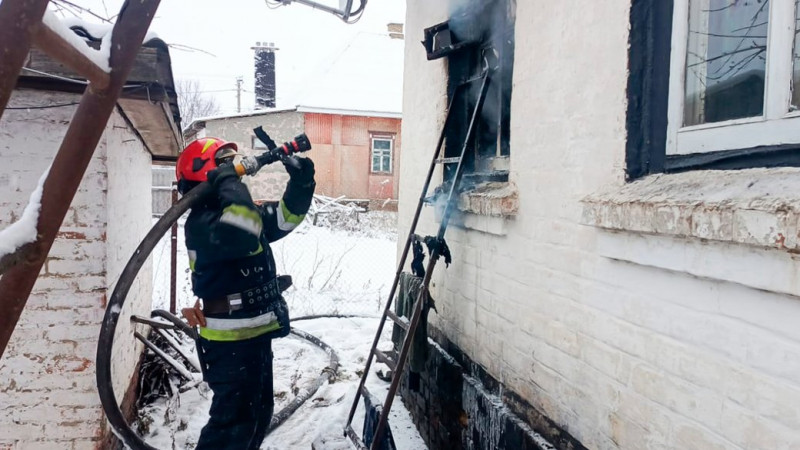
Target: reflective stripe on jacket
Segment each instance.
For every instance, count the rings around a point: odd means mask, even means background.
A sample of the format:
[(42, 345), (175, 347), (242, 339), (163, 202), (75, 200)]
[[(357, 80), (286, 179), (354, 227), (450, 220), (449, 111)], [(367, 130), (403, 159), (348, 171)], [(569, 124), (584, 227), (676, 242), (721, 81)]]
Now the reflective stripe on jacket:
[[(246, 186), (238, 178), (225, 178), (217, 188), (217, 196), (212, 196), (203, 204), (192, 208), (185, 225), (185, 235), (192, 273), (193, 293), (200, 298), (217, 298), (244, 291), (265, 284), (277, 276), (274, 258), (269, 244), (285, 236), (301, 223), (310, 205), (315, 185), (297, 186), (290, 180), (282, 199), (278, 202), (266, 202), (259, 206), (255, 205)], [(250, 318), (236, 313), (236, 318), (227, 318), (223, 315), (206, 315), (207, 326), (200, 329), (200, 335), (208, 340), (227, 341), (247, 339), (267, 333), (281, 327), (276, 321), (254, 311)]]

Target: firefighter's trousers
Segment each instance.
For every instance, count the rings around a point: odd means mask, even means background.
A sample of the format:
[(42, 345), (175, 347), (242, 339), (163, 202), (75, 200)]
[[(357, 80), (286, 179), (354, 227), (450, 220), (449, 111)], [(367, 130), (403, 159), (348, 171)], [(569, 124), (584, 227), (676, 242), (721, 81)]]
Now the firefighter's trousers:
[(198, 352), (204, 371), (204, 378), (213, 393), (208, 423), (203, 427), (196, 450), (257, 450), (263, 441), (270, 423), (274, 405), (273, 392), (273, 357), (271, 349), (271, 341), (266, 335), (245, 340), (230, 342), (210, 341), (202, 338), (198, 338)]

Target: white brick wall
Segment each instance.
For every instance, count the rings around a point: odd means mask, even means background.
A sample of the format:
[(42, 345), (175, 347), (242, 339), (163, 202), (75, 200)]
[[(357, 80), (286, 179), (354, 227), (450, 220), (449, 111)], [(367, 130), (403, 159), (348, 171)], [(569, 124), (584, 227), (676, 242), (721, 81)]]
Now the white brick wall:
[[(51, 252), (0, 364), (0, 449), (94, 449), (103, 427), (102, 414), (95, 384), (94, 362), (97, 338), (107, 296), (120, 271), (150, 225), (150, 157), (124, 121), (115, 114), (97, 148)], [(49, 109), (6, 111), (0, 123), (0, 158), (4, 162), (0, 174), (0, 227), (5, 227), (20, 214), (40, 175), (50, 163), (58, 148), (74, 110), (73, 106)], [(116, 392), (121, 395), (127, 386), (140, 347), (134, 344), (125, 316), (120, 319), (122, 337), (116, 344), (114, 367)], [(9, 105), (39, 105), (69, 103), (80, 99), (77, 95), (16, 90)], [(125, 310), (146, 313), (150, 306), (151, 272), (148, 265), (132, 290)]]
[[(505, 237), (451, 227), (446, 235), (455, 261), (447, 270), (442, 263), (434, 277), (433, 295), (440, 310), (430, 320), (489, 372), (563, 427), (590, 449), (693, 449), (800, 448), (800, 327), (800, 298), (756, 287), (754, 268), (791, 266), (792, 254), (727, 243), (711, 243), (688, 239), (607, 232), (581, 225), (582, 199), (600, 189), (624, 183), (625, 133), (629, 0), (562, 2), (531, 0), (517, 2), (516, 41), (511, 139), (511, 179), (519, 189), (519, 215), (505, 224)], [(406, 49), (403, 141), (407, 149), (401, 160), (400, 231), (408, 229), (445, 108), (445, 62), (427, 61), (421, 45), (407, 45)], [(423, 29), (447, 18), (446, 2), (409, 1), (406, 36), (419, 41)], [(783, 269), (769, 285), (793, 293), (796, 274)], [(418, 233), (431, 235), (437, 227), (430, 208), (425, 208)]]

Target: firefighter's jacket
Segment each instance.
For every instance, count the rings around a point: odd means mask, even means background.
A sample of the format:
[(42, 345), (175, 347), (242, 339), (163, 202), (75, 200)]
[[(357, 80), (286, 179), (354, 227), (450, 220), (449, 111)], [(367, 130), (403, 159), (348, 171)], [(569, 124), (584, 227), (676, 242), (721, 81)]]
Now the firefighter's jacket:
[[(201, 299), (213, 299), (239, 293), (266, 284), (276, 278), (276, 266), (269, 244), (285, 236), (301, 223), (310, 206), (315, 186), (313, 180), (304, 186), (290, 179), (280, 202), (266, 202), (261, 205), (255, 205), (246, 186), (236, 176), (220, 180), (216, 195), (211, 194), (203, 204), (193, 207), (185, 223), (185, 234), (194, 294)], [(273, 314), (244, 314), (240, 311), (232, 318), (222, 318), (206, 317), (207, 326), (200, 329), (200, 335), (206, 339), (228, 341), (250, 338), (269, 332), (276, 326)]]

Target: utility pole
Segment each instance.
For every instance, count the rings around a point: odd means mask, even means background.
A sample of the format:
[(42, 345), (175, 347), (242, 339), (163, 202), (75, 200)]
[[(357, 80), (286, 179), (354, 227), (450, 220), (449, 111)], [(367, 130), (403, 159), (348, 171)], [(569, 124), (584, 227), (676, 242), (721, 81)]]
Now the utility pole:
[(243, 77), (240, 76), (236, 78), (237, 90), (237, 113), (241, 113), (241, 94), (243, 81)]

